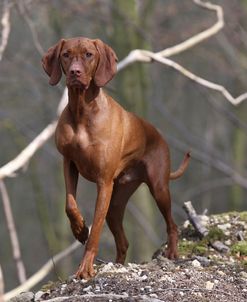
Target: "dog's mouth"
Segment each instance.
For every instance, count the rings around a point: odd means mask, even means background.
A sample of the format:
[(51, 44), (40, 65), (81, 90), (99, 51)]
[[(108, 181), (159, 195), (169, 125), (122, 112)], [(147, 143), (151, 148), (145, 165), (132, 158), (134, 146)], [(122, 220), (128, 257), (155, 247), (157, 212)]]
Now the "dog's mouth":
[(86, 80), (84, 80), (78, 77), (70, 77), (68, 78), (67, 79), (67, 86), (73, 88), (88, 89), (90, 82)]

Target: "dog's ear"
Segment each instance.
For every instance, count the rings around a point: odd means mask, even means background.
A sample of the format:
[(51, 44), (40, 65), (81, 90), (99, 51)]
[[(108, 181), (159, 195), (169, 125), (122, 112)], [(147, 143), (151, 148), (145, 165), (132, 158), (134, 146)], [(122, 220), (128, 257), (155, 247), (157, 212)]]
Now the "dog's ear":
[(99, 54), (99, 60), (94, 76), (94, 80), (95, 84), (99, 87), (102, 87), (106, 85), (113, 77), (116, 74), (117, 70), (117, 57), (115, 53), (112, 49), (112, 48), (107, 45), (97, 38), (94, 42), (96, 48)]
[(50, 48), (48, 50), (45, 54), (42, 59), (42, 65), (45, 71), (48, 75), (50, 79), (49, 83), (52, 85), (56, 85), (60, 80), (62, 75), (62, 73), (59, 56), (63, 45), (65, 41), (66, 40), (62, 39), (59, 42)]

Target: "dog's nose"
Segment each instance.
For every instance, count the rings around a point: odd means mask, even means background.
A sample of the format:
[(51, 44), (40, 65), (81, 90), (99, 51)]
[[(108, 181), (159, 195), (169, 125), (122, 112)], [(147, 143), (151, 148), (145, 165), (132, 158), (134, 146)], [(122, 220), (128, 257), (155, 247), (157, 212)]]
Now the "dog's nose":
[(71, 68), (70, 71), (70, 75), (75, 76), (80, 76), (81, 74), (82, 73), (80, 69), (76, 68)]

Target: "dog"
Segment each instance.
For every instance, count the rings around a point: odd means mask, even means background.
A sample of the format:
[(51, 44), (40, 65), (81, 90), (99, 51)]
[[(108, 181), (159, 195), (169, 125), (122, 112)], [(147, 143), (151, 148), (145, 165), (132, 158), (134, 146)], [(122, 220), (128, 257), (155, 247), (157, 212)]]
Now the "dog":
[[(82, 37), (67, 39), (62, 39), (47, 51), (42, 60), (43, 68), (50, 78), (49, 83), (56, 86), (64, 73), (68, 90), (68, 103), (59, 119), (55, 135), (56, 147), (63, 157), (64, 174), (66, 190), (66, 213), (70, 221), (72, 231), (76, 239), (86, 245), (83, 257), (76, 275), (78, 278), (91, 279), (95, 274), (93, 263), (98, 250), (99, 240), (105, 218), (114, 237), (116, 246), (116, 262), (124, 264), (128, 247), (128, 242), (123, 227), (123, 218), (126, 205), (130, 197), (141, 183), (146, 183), (157, 204), (167, 224), (168, 244), (166, 255), (170, 260), (178, 257), (177, 246), (178, 234), (177, 227), (171, 215), (171, 202), (169, 188), (169, 180), (179, 178), (188, 166), (190, 154), (186, 154), (178, 170), (174, 172), (170, 172), (170, 158), (168, 145), (156, 128), (146, 121), (121, 107), (117, 102), (102, 89), (113, 77), (117, 71), (117, 57), (112, 48), (98, 39), (94, 40)], [(92, 227), (90, 232), (77, 206), (76, 193), (78, 178), (79, 174), (97, 185), (97, 197)]]

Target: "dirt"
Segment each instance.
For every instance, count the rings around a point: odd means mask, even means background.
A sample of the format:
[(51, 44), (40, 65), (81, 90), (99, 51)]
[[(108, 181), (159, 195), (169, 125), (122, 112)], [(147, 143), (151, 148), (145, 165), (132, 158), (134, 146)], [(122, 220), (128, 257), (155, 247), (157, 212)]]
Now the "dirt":
[[(97, 275), (90, 281), (80, 280), (70, 277), (66, 282), (49, 284), (43, 287), (42, 291), (36, 293), (32, 301), (97, 301), (145, 301), (156, 302), (163, 301), (192, 302), (196, 301), (207, 302), (235, 302), (242, 302), (247, 301), (247, 240), (247, 213), (239, 213), (235, 212), (219, 215), (201, 217), (205, 225), (212, 233), (205, 238), (199, 239), (197, 234), (188, 221), (181, 229), (179, 247), (181, 258), (175, 261), (171, 261), (163, 257), (164, 246), (154, 254), (154, 259), (148, 263), (138, 264), (130, 263), (125, 266), (111, 263), (96, 265)], [(210, 246), (216, 239), (226, 246), (227, 250), (223, 253), (218, 252)]]

